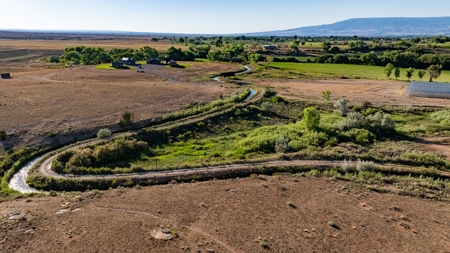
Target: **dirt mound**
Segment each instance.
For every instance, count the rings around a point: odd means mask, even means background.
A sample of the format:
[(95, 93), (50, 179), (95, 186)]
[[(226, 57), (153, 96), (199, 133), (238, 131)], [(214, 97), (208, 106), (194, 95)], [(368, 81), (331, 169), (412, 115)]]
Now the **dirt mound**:
[[(0, 204), (0, 252), (6, 252), (267, 252), (447, 252), (450, 247), (450, 205), (447, 203), (396, 195), (371, 192), (345, 182), (326, 179), (287, 176), (281, 175), (184, 184), (175, 184), (129, 189), (115, 189), (103, 192), (93, 191), (82, 194), (17, 200)], [(159, 240), (152, 238), (152, 231), (167, 231), (177, 236), (170, 240)], [(9, 219), (19, 214), (21, 219)]]

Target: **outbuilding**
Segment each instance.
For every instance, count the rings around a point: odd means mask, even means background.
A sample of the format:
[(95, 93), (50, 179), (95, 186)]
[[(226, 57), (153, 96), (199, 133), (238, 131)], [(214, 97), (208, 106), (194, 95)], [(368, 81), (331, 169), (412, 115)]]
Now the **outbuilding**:
[(112, 63), (112, 67), (117, 68), (123, 68), (123, 62), (121, 61), (115, 61), (113, 62)]
[(166, 64), (170, 65), (171, 66), (177, 66), (178, 64), (175, 60), (171, 59), (166, 59)]
[(124, 63), (122, 64), (129, 65), (136, 65), (136, 60), (133, 58), (129, 58), (125, 57), (120, 60)]
[(263, 45), (263, 50), (266, 51), (271, 51), (276, 50), (278, 49), (276, 45)]
[(2, 79), (11, 79), (11, 77), (10, 73), (1, 73), (0, 76)]
[(161, 64), (161, 60), (158, 58), (151, 58), (147, 60), (147, 64)]

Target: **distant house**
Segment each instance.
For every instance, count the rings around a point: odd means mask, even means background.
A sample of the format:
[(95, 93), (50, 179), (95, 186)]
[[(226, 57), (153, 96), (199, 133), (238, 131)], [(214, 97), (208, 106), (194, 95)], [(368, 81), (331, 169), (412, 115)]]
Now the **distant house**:
[(112, 67), (117, 68), (123, 68), (123, 62), (121, 61), (115, 61), (113, 62), (112, 63)]
[(11, 78), (10, 73), (1, 73), (0, 76), (2, 79), (10, 79)]
[(147, 60), (147, 64), (161, 64), (161, 60), (157, 58), (151, 58)]
[(276, 45), (263, 45), (263, 50), (266, 51), (271, 51), (276, 50), (278, 49)]
[(177, 66), (178, 65), (176, 61), (172, 59), (166, 59), (166, 64), (170, 65), (171, 66)]
[(135, 59), (133, 58), (127, 58), (125, 57), (120, 60), (124, 63), (122, 64), (129, 65), (135, 65), (136, 63)]

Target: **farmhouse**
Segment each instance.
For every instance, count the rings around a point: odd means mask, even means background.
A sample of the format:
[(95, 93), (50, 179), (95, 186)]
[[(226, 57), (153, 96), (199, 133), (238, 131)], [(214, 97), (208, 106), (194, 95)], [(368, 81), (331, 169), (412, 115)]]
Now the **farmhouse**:
[(123, 68), (123, 62), (121, 61), (115, 61), (113, 62), (112, 63), (112, 67), (117, 68)]
[(151, 58), (147, 60), (147, 64), (161, 64), (161, 60), (157, 58)]
[(10, 79), (11, 78), (10, 73), (1, 73), (0, 76), (2, 79)]
[(131, 65), (135, 65), (136, 63), (135, 59), (133, 58), (127, 58), (125, 57), (120, 60), (124, 63), (122, 64)]
[(263, 50), (266, 51), (271, 51), (276, 50), (278, 49), (276, 45), (263, 45)]

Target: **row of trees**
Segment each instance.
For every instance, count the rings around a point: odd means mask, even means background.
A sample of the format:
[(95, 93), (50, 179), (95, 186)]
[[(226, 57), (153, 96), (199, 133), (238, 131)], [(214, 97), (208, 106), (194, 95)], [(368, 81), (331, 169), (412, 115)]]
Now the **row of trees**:
[(410, 67), (423, 69), (433, 65), (441, 65), (443, 69), (450, 70), (450, 57), (446, 54), (426, 54), (420, 55), (419, 53), (394, 51), (389, 52), (385, 52), (378, 54), (373, 51), (368, 53), (349, 56), (345, 54), (338, 54), (334, 55), (328, 54), (323, 55), (313, 60), (314, 62), (321, 63), (355, 64), (360, 65), (364, 65), (385, 66), (390, 63), (398, 67), (406, 68)]
[[(428, 67), (427, 71), (423, 70), (419, 70), (418, 72), (418, 76), (421, 81), (427, 72), (428, 71), (430, 78), (430, 83), (433, 79), (437, 79), (440, 75), (442, 70), (442, 66), (440, 65), (432, 65)], [(384, 71), (385, 74), (389, 79), (391, 76), (393, 72), (396, 79), (400, 77), (400, 73), (401, 71), (399, 67), (395, 67), (392, 63), (388, 63), (385, 68)], [(409, 67), (406, 71), (406, 76), (408, 80), (412, 78), (415, 69), (411, 67)]]
[[(178, 43), (188, 45), (199, 45), (204, 44), (220, 46), (228, 44), (235, 44), (243, 42), (248, 43), (289, 43), (293, 42), (304, 45), (309, 42), (317, 42), (340, 43), (349, 46), (349, 49), (358, 50), (366, 46), (375, 48), (376, 47), (390, 49), (405, 49), (414, 45), (421, 44), (433, 44), (450, 42), (450, 38), (447, 36), (421, 37), (402, 38), (398, 37), (374, 37), (342, 36), (321, 36), (317, 37), (305, 36), (248, 36), (242, 35), (233, 37), (229, 36), (217, 36), (207, 37), (203, 36), (193, 37), (173, 37), (169, 40), (173, 43)], [(165, 36), (162, 40), (167, 39)]]
[[(147, 46), (145, 46), (137, 50), (128, 48), (124, 49), (114, 48), (108, 51), (102, 48), (98, 47), (97, 48), (80, 46), (81, 47), (69, 47), (65, 49), (64, 54), (61, 58), (67, 62), (72, 62), (76, 64), (89, 65), (94, 65), (122, 59), (124, 57), (131, 57), (137, 60), (146, 60), (150, 58), (170, 58), (176, 60), (182, 60), (193, 61), (198, 55), (190, 50), (184, 51), (181, 49), (173, 47), (169, 48), (164, 54), (154, 48)], [(51, 61), (57, 62), (55, 58)], [(201, 50), (205, 50), (204, 46)], [(200, 52), (204, 55), (203, 51)]]

